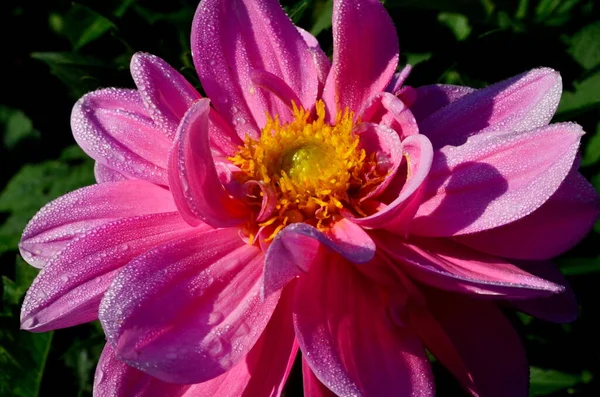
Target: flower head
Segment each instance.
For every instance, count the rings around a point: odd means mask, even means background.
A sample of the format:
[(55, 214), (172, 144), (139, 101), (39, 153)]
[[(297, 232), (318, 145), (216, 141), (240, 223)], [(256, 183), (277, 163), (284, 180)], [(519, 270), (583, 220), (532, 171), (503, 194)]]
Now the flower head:
[[(192, 27), (193, 59), (207, 98), (203, 98), (177, 71), (155, 56), (137, 53), (130, 67), (137, 90), (108, 89), (91, 92), (78, 101), (72, 112), (72, 129), (77, 142), (96, 162), (96, 185), (75, 191), (47, 205), (29, 222), (20, 245), (23, 258), (41, 269), (23, 304), (21, 327), (38, 332), (100, 319), (108, 341), (96, 372), (95, 395), (262, 396), (279, 395), (300, 348), (306, 395), (433, 395), (433, 381), (425, 347), (473, 394), (484, 396), (526, 395), (528, 378), (526, 360), (518, 338), (497, 306), (505, 302), (522, 311), (555, 321), (571, 320), (577, 308), (561, 276), (546, 260), (570, 248), (586, 234), (599, 213), (598, 196), (575, 168), (582, 129), (573, 123), (549, 124), (561, 94), (560, 75), (551, 69), (536, 69), (483, 89), (438, 85), (415, 88), (403, 85), (411, 67), (396, 74), (399, 50), (394, 26), (379, 0), (335, 0), (333, 18), (334, 51), (331, 63), (311, 35), (293, 25), (275, 0), (201, 0)], [(490, 357), (477, 354), (484, 347)]]

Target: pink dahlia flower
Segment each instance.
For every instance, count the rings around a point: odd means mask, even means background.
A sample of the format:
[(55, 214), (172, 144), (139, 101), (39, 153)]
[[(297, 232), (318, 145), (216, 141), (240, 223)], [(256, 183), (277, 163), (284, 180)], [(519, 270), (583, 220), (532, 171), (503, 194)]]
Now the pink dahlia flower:
[(572, 247), (587, 233), (598, 214), (598, 195), (577, 171), (577, 152), (583, 130), (572, 122), (548, 125), (560, 99), (561, 77), (554, 70), (539, 68), (481, 90), (450, 86), (401, 87), (409, 69), (396, 74), (399, 50), (394, 25), (378, 0), (334, 0), (333, 27), (334, 51), (331, 63), (312, 36), (292, 24), (276, 0), (201, 0), (191, 35), (194, 63), (208, 98), (204, 98), (175, 70), (155, 56), (138, 53), (132, 59), (131, 70), (137, 89), (104, 89), (87, 94), (73, 107), (72, 128), (76, 141), (96, 162), (96, 185), (77, 190), (47, 205), (29, 222), (20, 245), (23, 258), (41, 270), (28, 292), (22, 310), (22, 328), (33, 331), (45, 331), (100, 319), (108, 341), (95, 375), (96, 396), (279, 396), (300, 347), (306, 396), (431, 396), (435, 390), (425, 347), (475, 396), (527, 396), (528, 367), (520, 340), (498, 307), (504, 304), (551, 321), (569, 321), (576, 315), (576, 304), (559, 273), (547, 260)]

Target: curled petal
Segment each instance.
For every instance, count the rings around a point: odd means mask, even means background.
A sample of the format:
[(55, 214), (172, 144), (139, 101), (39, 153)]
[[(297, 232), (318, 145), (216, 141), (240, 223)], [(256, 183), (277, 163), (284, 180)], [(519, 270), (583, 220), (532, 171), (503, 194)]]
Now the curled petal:
[(170, 141), (154, 123), (146, 109), (140, 96), (137, 91), (131, 90), (109, 88), (92, 92), (82, 97), (74, 106), (71, 117), (71, 126), (75, 139), (81, 148), (91, 157), (100, 163), (127, 176), (145, 180), (162, 185), (167, 185), (167, 175), (166, 168), (169, 149), (171, 145)]
[(109, 341), (119, 358), (128, 364), (162, 380), (175, 383), (197, 383), (207, 381), (228, 371), (244, 358), (263, 332), (276, 306), (280, 294), (276, 294), (265, 300), (260, 299), (259, 293), (264, 257), (258, 248), (244, 243), (238, 236), (237, 228), (228, 228), (200, 232), (166, 244), (136, 258), (118, 273), (101, 303), (99, 317)]
[(475, 89), (469, 87), (452, 85), (438, 84), (433, 85), (428, 85), (415, 88), (411, 87), (404, 87), (397, 95), (410, 109), (417, 121), (421, 122), (429, 116), (439, 110), (462, 97), (475, 91)]
[(256, 217), (256, 222), (263, 222), (270, 218), (275, 209), (277, 202), (276, 192), (268, 185), (261, 181), (250, 180), (243, 185), (247, 197), (255, 199), (259, 197), (255, 194), (255, 188), (259, 188), (262, 197), (262, 201), (259, 213)]
[(335, 223), (334, 227), (326, 234), (312, 226), (304, 223), (295, 223), (288, 226), (279, 232), (269, 247), (266, 255), (263, 278), (262, 294), (266, 297), (279, 290), (294, 278), (308, 271), (312, 264), (322, 256), (321, 244), (354, 263), (365, 263), (373, 258), (376, 248), (374, 243), (368, 234), (360, 227), (347, 220), (343, 219)]
[(427, 348), (441, 363), (449, 369), (472, 395), (483, 397), (528, 396), (529, 369), (524, 349), (518, 335), (510, 323), (494, 303), (435, 290), (427, 289), (425, 294), (427, 307), (417, 309), (411, 312), (410, 319), (411, 326), (416, 332)]
[(250, 75), (252, 83), (256, 86), (266, 90), (281, 100), (285, 106), (292, 110), (292, 102), (298, 106), (301, 104), (300, 100), (296, 94), (287, 84), (287, 83), (277, 76), (264, 70), (253, 70)]
[(118, 270), (134, 258), (151, 249), (172, 239), (198, 231), (189, 227), (175, 211), (171, 213), (155, 214), (119, 220), (105, 224), (82, 234), (70, 242), (60, 254), (52, 259), (38, 275), (29, 289), (22, 306), (21, 317), (21, 328), (38, 332), (71, 326), (97, 319), (100, 300)]
[(398, 172), (396, 177), (390, 183), (383, 195), (389, 197), (389, 204), (385, 205), (375, 214), (361, 218), (348, 218), (358, 225), (370, 228), (389, 228), (400, 233), (406, 230), (416, 211), (420, 200), (422, 187), (431, 167), (433, 155), (431, 144), (425, 136), (418, 134), (406, 138), (402, 143), (403, 153), (407, 164), (405, 173)]
[(412, 70), (412, 65), (408, 64), (399, 72), (395, 73), (387, 87), (385, 91), (397, 95), (398, 95), (404, 83), (410, 74)]
[(215, 108), (231, 126), (235, 126), (241, 138), (247, 135), (257, 137), (266, 120), (265, 113), (285, 115), (289, 113), (286, 106), (270, 95), (264, 93), (253, 84), (250, 74), (254, 70), (264, 70), (284, 81), (298, 96), (303, 107), (310, 109), (315, 102), (318, 88), (317, 74), (311, 53), (305, 41), (286, 15), (277, 0), (205, 0), (198, 6), (192, 28), (192, 55), (203, 87), (211, 99)]
[(502, 131), (526, 131), (547, 125), (551, 119), (558, 105), (562, 91), (562, 81), (560, 75), (554, 70), (547, 68), (538, 68), (522, 74), (468, 94), (446, 106), (425, 119), (420, 125), (422, 133), (430, 138), (436, 149), (448, 145), (460, 145), (470, 136), (481, 132)]
[(526, 216), (538, 208), (554, 194), (572, 168), (583, 132), (580, 126), (570, 123), (560, 123), (525, 132), (502, 133), (498, 132), (480, 134), (470, 137), (465, 144), (459, 147), (445, 147), (436, 153), (425, 191), (423, 201), (411, 226), (411, 233), (427, 236), (446, 236), (474, 233), (508, 224)]
[(391, 128), (397, 132), (403, 141), (406, 137), (420, 133), (417, 122), (411, 111), (406, 107), (402, 101), (392, 94), (385, 92), (378, 94), (370, 100), (360, 113), (363, 121), (370, 122), (383, 125)]
[(600, 199), (594, 187), (574, 168), (557, 190), (543, 205), (532, 213), (516, 221), (500, 227), (462, 236), (456, 236), (455, 240), (474, 249), (494, 255), (510, 258), (533, 260), (540, 260), (549, 259), (559, 255), (576, 245), (591, 229), (600, 212)]
[(200, 94), (193, 87), (181, 74), (160, 58), (150, 54), (138, 52), (132, 56), (130, 68), (132, 76), (141, 97), (150, 116), (159, 130), (163, 132), (170, 140), (174, 138), (177, 126), (187, 110), (195, 101), (201, 98)]
[(76, 236), (103, 224), (122, 218), (132, 217), (145, 214), (170, 212), (176, 209), (169, 191), (147, 182), (138, 180), (130, 180), (118, 182), (110, 182), (83, 188), (67, 194), (47, 204), (30, 220), (23, 233), (19, 248), (24, 259), (30, 264), (35, 267), (41, 268), (54, 256), (63, 249)]
[(424, 239), (408, 242), (388, 233), (377, 233), (373, 237), (377, 243), (377, 247), (385, 251), (394, 261), (398, 270), (409, 274), (413, 278), (427, 285), (450, 291), (508, 299), (527, 299), (539, 297), (546, 297), (564, 291), (564, 287), (536, 276), (502, 259), (477, 252), (447, 241), (435, 239)]
[[(372, 97), (385, 90), (393, 75), (398, 63), (399, 49), (395, 27), (390, 17), (379, 0), (338, 0), (334, 2), (332, 19), (334, 43), (333, 61), (331, 71), (327, 79), (323, 94), (323, 98), (328, 110), (328, 114), (335, 116), (338, 111), (342, 111), (347, 107), (351, 109), (360, 109)], [(365, 29), (357, 28), (364, 25)]]
[(375, 284), (365, 281), (350, 264), (338, 256), (330, 254), (329, 258), (315, 263), (307, 274), (298, 279), (293, 319), (297, 337), (304, 358), (318, 379), (337, 395), (350, 396), (389, 395), (391, 390), (400, 395), (433, 396), (433, 381), (429, 364), (420, 342), (409, 328), (397, 326), (390, 319), (389, 313), (381, 299), (382, 293), (376, 289)]
[(203, 222), (215, 227), (225, 227), (239, 224), (248, 214), (248, 210), (242, 202), (230, 196), (219, 179), (209, 145), (209, 100), (201, 99), (190, 108), (179, 126), (176, 140), (170, 156), (169, 182), (178, 208), (183, 217), (190, 225), (194, 226)]
[(94, 175), (96, 180), (98, 184), (109, 182), (115, 182), (127, 180), (130, 178), (122, 174), (117, 171), (105, 166), (98, 162), (95, 162), (94, 167)]

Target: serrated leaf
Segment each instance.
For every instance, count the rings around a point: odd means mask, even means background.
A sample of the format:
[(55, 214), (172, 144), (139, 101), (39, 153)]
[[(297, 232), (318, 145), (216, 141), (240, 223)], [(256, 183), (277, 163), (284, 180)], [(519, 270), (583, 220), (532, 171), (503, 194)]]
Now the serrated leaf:
[(571, 46), (569, 50), (570, 53), (577, 62), (587, 70), (590, 70), (600, 65), (600, 20), (584, 27), (571, 38)]
[(34, 129), (32, 121), (20, 110), (13, 109), (0, 105), (0, 124), (2, 132), (4, 147), (9, 150), (13, 149), (21, 142), (28, 139), (35, 139), (39, 138), (39, 132)]
[(0, 253), (15, 249), (24, 227), (30, 218), (44, 205), (59, 196), (83, 186), (94, 183), (92, 168), (92, 161), (79, 149), (70, 148), (63, 152), (63, 157), (58, 160), (47, 161), (40, 164), (27, 164), (17, 173), (13, 176), (0, 196), (0, 211), (10, 214), (0, 229)]
[(535, 367), (530, 367), (530, 391), (529, 396), (531, 397), (544, 396), (563, 390), (570, 388), (582, 382), (582, 376), (570, 374), (550, 369), (542, 369)]

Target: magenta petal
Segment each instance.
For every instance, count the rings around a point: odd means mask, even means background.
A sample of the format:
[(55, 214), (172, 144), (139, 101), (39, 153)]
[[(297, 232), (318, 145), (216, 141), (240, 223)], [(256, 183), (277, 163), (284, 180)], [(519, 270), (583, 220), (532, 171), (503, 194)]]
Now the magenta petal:
[(194, 385), (182, 385), (164, 382), (148, 375), (138, 370), (127, 365), (117, 359), (111, 346), (107, 344), (104, 348), (96, 368), (94, 379), (93, 397), (113, 397), (117, 396), (138, 397), (180, 397), (187, 396), (191, 397), (192, 395), (187, 393)]
[(430, 311), (429, 321), (423, 316), (411, 316), (411, 324), (429, 351), (437, 357), (461, 382), (473, 395), (484, 397), (526, 397), (528, 392), (529, 370), (524, 349), (518, 335), (504, 316), (494, 303), (432, 290), (425, 294), (427, 308), (417, 309)]
[(591, 229), (600, 212), (600, 199), (596, 191), (575, 168), (546, 203), (528, 216), (503, 226), (468, 235), (456, 236), (455, 240), (474, 249), (494, 255), (511, 258), (537, 260), (549, 259), (559, 255), (576, 245)]
[(389, 127), (396, 131), (402, 140), (411, 135), (419, 134), (417, 122), (411, 112), (400, 99), (390, 93), (383, 92), (378, 94), (370, 100), (359, 114), (363, 122), (370, 122)]
[(363, 227), (372, 228), (390, 228), (401, 234), (406, 230), (416, 211), (419, 203), (423, 186), (432, 164), (433, 152), (430, 142), (425, 136), (418, 134), (407, 137), (402, 143), (403, 154), (407, 163), (407, 174), (398, 173), (396, 178), (393, 179), (384, 195), (392, 196), (390, 203), (375, 214), (362, 218), (351, 218), (354, 223)]
[(23, 258), (30, 264), (35, 267), (41, 268), (55, 255), (77, 236), (96, 227), (117, 219), (147, 214), (175, 211), (176, 207), (168, 190), (162, 188), (147, 182), (136, 180), (113, 182), (89, 186), (67, 194), (47, 204), (30, 220), (23, 233), (19, 247)]
[(560, 75), (554, 70), (547, 68), (539, 68), (500, 82), (486, 88), (475, 91), (455, 101), (428, 117), (420, 123), (421, 132), (430, 138), (436, 149), (448, 145), (460, 145), (470, 136), (481, 132), (502, 131), (524, 131), (548, 125), (558, 105), (562, 91), (562, 83)]
[(368, 100), (380, 92), (384, 91), (391, 79), (398, 63), (399, 49), (395, 27), (389, 15), (379, 0), (335, 0), (333, 8), (333, 35), (334, 41), (333, 64), (324, 89), (323, 96), (329, 114), (334, 116), (338, 111), (342, 111), (347, 107), (354, 111), (360, 110)]
[(534, 275), (502, 259), (477, 252), (448, 241), (437, 239), (421, 239), (411, 242), (399, 240), (397, 236), (387, 233), (377, 233), (374, 238), (378, 247), (389, 255), (394, 261), (396, 269), (427, 285), (450, 291), (509, 299), (526, 299), (549, 296), (563, 291), (564, 287)]
[(140, 96), (137, 91), (131, 90), (109, 88), (92, 92), (82, 97), (74, 106), (71, 117), (71, 127), (75, 138), (80, 147), (91, 157), (100, 163), (125, 175), (167, 186), (167, 160), (171, 142), (154, 123), (146, 109)]
[(473, 233), (502, 226), (524, 217), (538, 208), (555, 193), (571, 169), (583, 134), (581, 127), (571, 123), (560, 123), (525, 132), (512, 132), (508, 133), (494, 132), (471, 136), (464, 145), (457, 147), (448, 146), (436, 152), (429, 176), (422, 203), (411, 226), (411, 233), (427, 236), (448, 236)]
[(393, 94), (396, 95), (400, 92), (403, 85), (406, 80), (410, 74), (412, 70), (412, 65), (408, 64), (403, 67), (400, 72), (395, 73), (392, 78), (385, 91)]
[(511, 301), (510, 305), (519, 310), (543, 320), (558, 323), (564, 323), (573, 321), (576, 319), (579, 310), (576, 298), (567, 280), (553, 263), (545, 261), (541, 262), (521, 261), (517, 264), (522, 268), (535, 275), (551, 281), (564, 287), (565, 289), (562, 293), (553, 295), (549, 297), (515, 301)]
[(303, 387), (304, 397), (336, 397), (336, 395), (330, 390), (317, 378), (312, 370), (304, 358), (302, 358), (302, 369)]
[(131, 179), (117, 171), (110, 168), (98, 162), (95, 162), (94, 167), (94, 175), (96, 180), (98, 184), (109, 182), (116, 182)]
[(342, 396), (387, 396), (391, 391), (400, 396), (433, 396), (433, 381), (429, 364), (424, 351), (418, 339), (409, 328), (395, 326), (390, 320), (389, 313), (380, 298), (382, 293), (376, 289), (375, 284), (366, 281), (350, 264), (338, 256), (332, 255), (325, 260), (315, 263), (307, 274), (299, 278), (294, 309), (294, 324), (299, 345), (306, 361), (319, 380), (336, 394)]
[(204, 89), (213, 102), (215, 109), (232, 125), (236, 125), (239, 135), (243, 138), (246, 134), (256, 137), (266, 121), (266, 111), (273, 115), (287, 112), (287, 108), (271, 96), (262, 92), (255, 86), (250, 77), (252, 70), (264, 70), (283, 80), (298, 96), (303, 107), (310, 109), (315, 102), (318, 88), (317, 74), (312, 55), (305, 41), (286, 15), (277, 0), (205, 0), (198, 6), (192, 28), (191, 44), (194, 62)]
[(138, 52), (132, 56), (130, 68), (132, 76), (148, 112), (157, 127), (161, 131), (170, 139), (174, 138), (177, 126), (191, 104), (202, 97), (181, 74), (160, 58), (150, 54)]
[(117, 356), (128, 364), (162, 380), (177, 383), (197, 383), (209, 380), (228, 371), (244, 358), (263, 332), (276, 306), (279, 293), (263, 301), (260, 297), (260, 282), (264, 257), (258, 248), (246, 244), (239, 238), (237, 229), (229, 228), (201, 232), (161, 246), (135, 259), (119, 272), (102, 300), (99, 316), (109, 342), (115, 349)]
[(266, 297), (279, 290), (294, 278), (308, 271), (312, 264), (321, 257), (320, 247), (324, 245), (353, 263), (365, 263), (372, 259), (375, 253), (376, 247), (369, 235), (360, 227), (343, 218), (335, 224), (331, 231), (325, 234), (314, 227), (304, 223), (295, 223), (288, 226), (278, 233), (267, 251), (264, 268), (262, 294)]
[(248, 215), (248, 210), (242, 202), (231, 197), (220, 181), (210, 149), (209, 140), (209, 100), (201, 99), (194, 104), (187, 112), (178, 129), (176, 140), (170, 156), (169, 181), (175, 202), (183, 218), (193, 226), (197, 225), (203, 222), (215, 227), (225, 227), (240, 224)]
[(331, 68), (331, 63), (329, 59), (325, 53), (321, 48), (319, 44), (317, 39), (311, 34), (302, 28), (296, 27), (302, 36), (308, 46), (312, 56), (316, 69), (318, 82), (319, 84), (318, 97), (320, 97), (325, 84), (326, 80)]
[(62, 252), (51, 260), (38, 275), (29, 289), (22, 306), (21, 317), (21, 328), (38, 332), (67, 327), (94, 320), (98, 317), (98, 307), (103, 295), (118, 270), (134, 258), (157, 246), (175, 238), (199, 231), (188, 226), (175, 211), (171, 213), (154, 214), (119, 220), (100, 226), (80, 235), (66, 246)]
[(398, 93), (399, 98), (409, 107), (416, 120), (420, 122), (445, 106), (476, 90), (472, 88), (463, 86), (436, 84), (434, 85), (428, 85), (415, 88), (407, 87)]
[[(293, 105), (299, 106), (301, 104), (300, 100), (296, 94), (287, 84), (287, 83), (277, 76), (264, 70), (253, 70), (250, 75), (251, 80), (256, 86), (269, 92), (279, 98), (284, 105), (290, 109), (292, 109)], [(291, 112), (289, 112), (282, 114), (278, 114), (279, 118), (282, 123), (291, 121)], [(288, 114), (290, 117), (286, 117)]]

